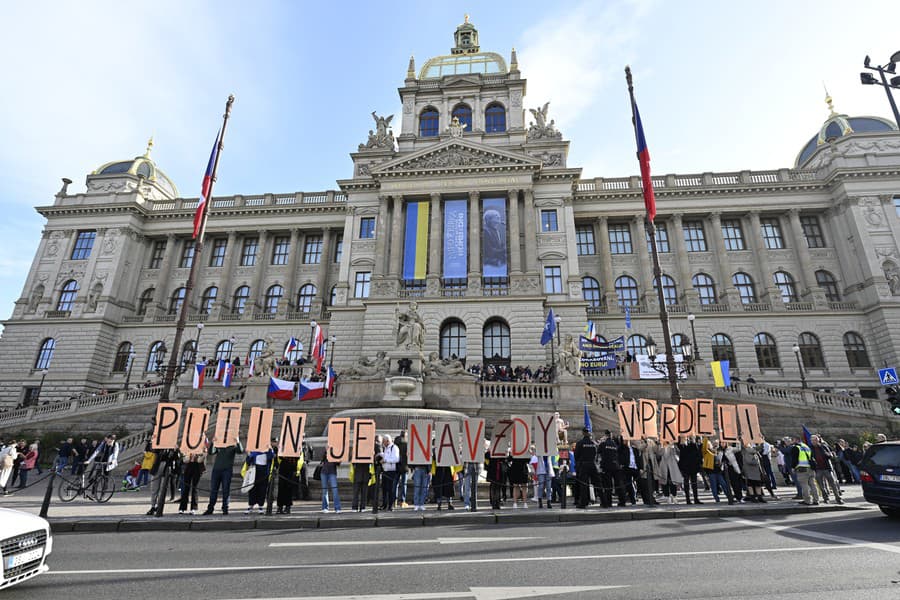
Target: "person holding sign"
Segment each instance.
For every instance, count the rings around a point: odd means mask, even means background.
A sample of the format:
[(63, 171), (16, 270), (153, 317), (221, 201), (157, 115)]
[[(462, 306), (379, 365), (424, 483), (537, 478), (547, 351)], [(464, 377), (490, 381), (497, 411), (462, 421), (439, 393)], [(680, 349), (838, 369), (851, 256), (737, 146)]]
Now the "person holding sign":
[(329, 508), (329, 499), (333, 500), (334, 513), (341, 513), (341, 507), (337, 483), (337, 472), (338, 462), (332, 462), (328, 459), (333, 449), (329, 446), (326, 450), (322, 460), (320, 473), (322, 489), (322, 513), (329, 513), (333, 511)]
[(684, 479), (684, 490), (686, 498), (686, 502), (689, 506), (691, 503), (690, 493), (693, 492), (694, 500), (694, 504), (701, 504), (698, 494), (697, 476), (702, 466), (702, 460), (700, 444), (693, 438), (688, 438), (682, 443), (678, 445), (680, 453), (679, 456), (679, 467)]
[(678, 487), (684, 482), (678, 466), (679, 455), (677, 446), (674, 444), (669, 444), (662, 447), (658, 454), (659, 458), (659, 471), (657, 474), (657, 478), (661, 486), (663, 495), (667, 497), (669, 504), (675, 504), (677, 495)]
[(703, 468), (708, 477), (712, 494), (716, 503), (720, 502), (719, 492), (724, 492), (728, 500), (729, 506), (734, 504), (733, 496), (724, 473), (724, 450), (720, 451), (714, 447), (713, 442), (704, 438), (702, 446), (703, 454)]
[(760, 457), (755, 447), (752, 443), (748, 442), (741, 450), (744, 476), (746, 481), (747, 491), (746, 501), (760, 503), (765, 503), (766, 501), (762, 495), (762, 484), (763, 472)]
[(255, 471), (253, 482), (248, 494), (248, 507), (243, 514), (250, 514), (254, 508), (258, 506), (258, 514), (264, 514), (265, 511), (264, 506), (267, 498), (269, 478), (272, 470), (272, 466), (274, 462), (275, 452), (270, 445), (265, 451), (255, 452), (250, 452), (245, 462), (243, 474), (251, 469)]
[(205, 463), (204, 465), (205, 454), (197, 453), (189, 456), (183, 467), (183, 481), (179, 506), (179, 514), (185, 514), (190, 498), (190, 514), (195, 515), (198, 508), (198, 488), (200, 479), (205, 470)]
[(219, 448), (213, 446), (210, 453), (216, 456), (211, 472), (209, 504), (203, 515), (212, 515), (221, 489), (222, 497), (222, 515), (228, 515), (231, 482), (233, 475), (233, 470), (236, 454), (243, 454), (244, 450), (239, 440), (235, 440), (235, 444)]

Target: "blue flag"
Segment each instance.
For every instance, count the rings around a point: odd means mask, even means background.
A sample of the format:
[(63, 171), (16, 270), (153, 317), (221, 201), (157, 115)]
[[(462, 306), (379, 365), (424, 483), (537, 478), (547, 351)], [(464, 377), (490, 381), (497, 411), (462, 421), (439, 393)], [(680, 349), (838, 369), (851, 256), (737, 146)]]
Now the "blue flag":
[(584, 404), (584, 428), (592, 432), (592, 424), (587, 404)]
[(812, 442), (811, 441), (811, 434), (804, 424), (803, 426), (802, 424), (802, 436), (804, 441), (807, 445), (811, 446)]
[(630, 329), (631, 327), (631, 317), (630, 308), (626, 306), (625, 309), (625, 321), (626, 329)]
[(540, 341), (541, 345), (545, 345), (552, 340), (556, 330), (555, 317), (551, 307), (547, 316), (547, 317)]

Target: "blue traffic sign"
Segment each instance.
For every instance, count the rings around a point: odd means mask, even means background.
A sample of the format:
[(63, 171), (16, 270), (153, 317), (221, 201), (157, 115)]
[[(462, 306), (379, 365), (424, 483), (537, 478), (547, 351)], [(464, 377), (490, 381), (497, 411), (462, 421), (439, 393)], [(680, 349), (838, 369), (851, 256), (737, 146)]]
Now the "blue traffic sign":
[(885, 368), (879, 370), (879, 378), (882, 385), (887, 386), (900, 384), (900, 378), (899, 380), (896, 368), (891, 368)]

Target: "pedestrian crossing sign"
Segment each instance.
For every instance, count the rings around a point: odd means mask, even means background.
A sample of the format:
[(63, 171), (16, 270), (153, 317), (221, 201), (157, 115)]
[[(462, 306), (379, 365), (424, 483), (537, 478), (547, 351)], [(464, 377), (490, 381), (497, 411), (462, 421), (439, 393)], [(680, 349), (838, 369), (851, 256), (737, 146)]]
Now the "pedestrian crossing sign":
[(885, 386), (894, 385), (900, 384), (900, 378), (899, 380), (896, 368), (890, 368), (879, 369), (879, 377), (881, 384)]

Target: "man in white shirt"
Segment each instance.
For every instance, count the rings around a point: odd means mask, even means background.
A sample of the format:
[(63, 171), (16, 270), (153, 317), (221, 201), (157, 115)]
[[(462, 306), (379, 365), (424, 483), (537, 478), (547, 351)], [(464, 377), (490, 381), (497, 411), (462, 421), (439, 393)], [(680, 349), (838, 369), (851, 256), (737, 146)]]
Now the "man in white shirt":
[(382, 480), (383, 507), (392, 512), (396, 499), (397, 484), (398, 482), (397, 477), (398, 473), (397, 468), (400, 458), (399, 448), (393, 442), (393, 438), (389, 435), (383, 436), (382, 467), (383, 471)]

